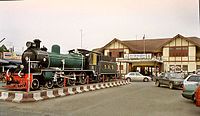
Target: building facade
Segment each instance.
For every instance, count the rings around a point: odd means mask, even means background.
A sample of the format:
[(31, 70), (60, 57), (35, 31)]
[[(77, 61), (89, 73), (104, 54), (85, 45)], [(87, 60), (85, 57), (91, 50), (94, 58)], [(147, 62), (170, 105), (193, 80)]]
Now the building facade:
[(138, 71), (143, 74), (146, 75), (155, 75), (161, 72), (166, 71), (176, 71), (191, 72), (195, 71), (200, 68), (200, 38), (194, 37), (185, 37), (179, 34), (172, 38), (154, 39), (132, 40), (126, 41), (122, 41), (118, 39), (114, 39), (99, 50), (105, 55), (108, 56), (115, 57), (118, 64), (118, 70), (122, 75), (127, 73), (131, 71)]

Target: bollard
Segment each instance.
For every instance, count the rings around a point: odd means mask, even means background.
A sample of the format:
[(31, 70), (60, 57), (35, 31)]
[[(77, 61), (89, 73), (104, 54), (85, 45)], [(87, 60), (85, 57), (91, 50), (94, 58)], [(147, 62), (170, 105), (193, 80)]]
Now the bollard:
[(102, 78), (103, 78), (103, 83), (105, 83), (105, 81), (104, 74)]
[(66, 87), (66, 77), (64, 77), (64, 87)]
[(86, 77), (87, 83), (88, 85), (89, 83), (89, 76)]
[(26, 79), (26, 92), (29, 92), (28, 85), (28, 79)]

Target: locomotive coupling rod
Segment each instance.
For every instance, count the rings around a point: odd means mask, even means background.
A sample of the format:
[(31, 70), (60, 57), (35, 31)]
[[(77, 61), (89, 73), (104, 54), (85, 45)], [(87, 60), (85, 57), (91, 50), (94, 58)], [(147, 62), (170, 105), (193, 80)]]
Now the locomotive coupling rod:
[(75, 77), (69, 77), (69, 79), (73, 80), (77, 80), (76, 79)]
[(75, 80), (77, 79), (73, 76), (74, 77), (67, 76), (64, 76), (60, 77), (66, 79), (64, 78), (68, 79)]

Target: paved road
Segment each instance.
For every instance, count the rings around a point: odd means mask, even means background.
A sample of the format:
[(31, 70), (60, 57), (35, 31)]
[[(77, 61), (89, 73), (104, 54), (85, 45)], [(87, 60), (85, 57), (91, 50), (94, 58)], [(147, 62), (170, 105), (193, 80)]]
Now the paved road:
[(155, 87), (153, 82), (146, 83), (140, 82), (134, 82), (129, 85), (112, 88), (85, 93), (72, 96), (65, 97), (48, 100), (32, 103), (18, 104), (16, 103), (0, 102), (0, 116), (28, 116), (26, 115), (33, 116), (179, 116), (200, 116), (200, 108), (196, 107), (190, 100), (183, 99), (181, 95), (181, 90), (171, 90), (165, 87)]

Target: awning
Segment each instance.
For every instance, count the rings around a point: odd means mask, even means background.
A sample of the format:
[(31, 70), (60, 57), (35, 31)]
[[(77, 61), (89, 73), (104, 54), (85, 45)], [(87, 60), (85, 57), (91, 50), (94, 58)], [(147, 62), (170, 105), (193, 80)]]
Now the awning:
[(10, 64), (14, 64), (18, 65), (22, 63), (22, 61), (20, 60), (7, 60)]
[(3, 64), (8, 64), (9, 62), (9, 61), (1, 59), (0, 58), (0, 63)]
[(17, 68), (17, 66), (15, 65), (6, 65), (3, 67), (8, 68)]

